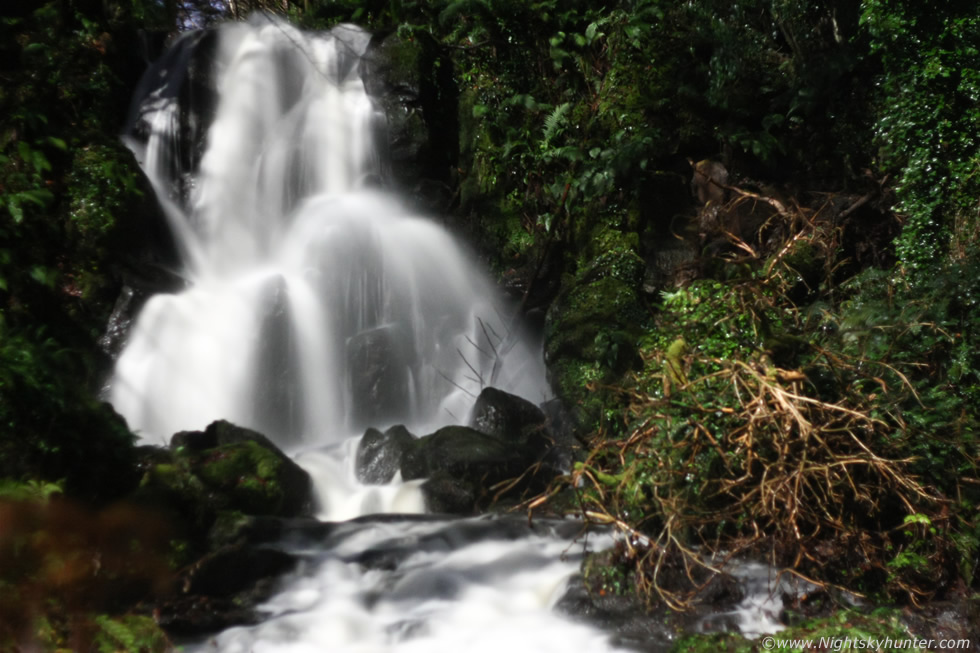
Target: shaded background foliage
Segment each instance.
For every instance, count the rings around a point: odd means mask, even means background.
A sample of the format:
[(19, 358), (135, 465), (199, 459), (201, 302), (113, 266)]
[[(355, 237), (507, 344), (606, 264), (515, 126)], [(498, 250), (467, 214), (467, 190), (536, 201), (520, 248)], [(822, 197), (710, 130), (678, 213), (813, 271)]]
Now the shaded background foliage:
[[(469, 240), (519, 302), (524, 319), (542, 331), (554, 391), (577, 420), (587, 485), (582, 502), (657, 541), (667, 524), (687, 521), (675, 534), (683, 541), (754, 542), (755, 529), (776, 539), (774, 558), (855, 590), (913, 599), (976, 590), (980, 544), (977, 428), (979, 312), (977, 265), (980, 92), (977, 15), (965, 5), (904, 0), (774, 0), (671, 2), (664, 0), (369, 0), (129, 1), (63, 0), (46, 3), (13, 2), (0, 9), (0, 424), (0, 476), (64, 481), (72, 493), (97, 500), (119, 495), (135, 482), (130, 434), (110, 410), (94, 399), (109, 360), (97, 344), (122, 284), (150, 259), (148, 242), (161, 239), (141, 173), (116, 139), (135, 80), (169, 33), (263, 10), (317, 29), (345, 21), (363, 23), (420, 87), (414, 112), (428, 137), (423, 188), (412, 179), (403, 190), (435, 207)], [(815, 401), (861, 413), (860, 441), (922, 493), (869, 474), (859, 478), (875, 490), (863, 505), (842, 503), (837, 528), (812, 515), (799, 539), (780, 517), (762, 513), (724, 482), (760, 478), (754, 461), (778, 461), (779, 446), (797, 447), (778, 410), (759, 433), (769, 439), (750, 456), (736, 439), (747, 427), (743, 398), (709, 376), (738, 368), (760, 374), (758, 382)], [(730, 172), (723, 202), (699, 207), (690, 194), (691, 161), (720, 160)], [(649, 581), (647, 555), (627, 557), (640, 585)]]

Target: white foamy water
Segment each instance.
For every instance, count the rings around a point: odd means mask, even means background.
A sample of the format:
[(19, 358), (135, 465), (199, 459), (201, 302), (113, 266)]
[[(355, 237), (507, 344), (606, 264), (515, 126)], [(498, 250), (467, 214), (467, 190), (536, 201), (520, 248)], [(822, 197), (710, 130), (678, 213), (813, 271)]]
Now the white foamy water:
[(573, 542), (574, 524), (530, 528), (512, 520), (500, 523), (483, 518), (457, 521), (345, 524), (345, 532), (332, 537), (330, 551), (320, 555), (286, 584), (286, 589), (263, 606), (269, 617), (259, 626), (231, 629), (189, 650), (230, 653), (263, 652), (409, 652), (430, 653), (487, 652), (604, 652), (614, 650), (605, 634), (557, 614), (552, 608), (564, 593), (567, 580), (579, 567), (585, 542)]
[[(347, 25), (320, 36), (301, 32), (283, 23), (260, 17), (252, 24), (223, 27), (214, 50), (215, 113), (197, 167), (185, 163), (194, 144), (182, 142), (182, 124), (204, 120), (182, 103), (185, 95), (170, 79), (182, 77), (192, 57), (181, 49), (139, 106), (131, 144), (160, 197), (182, 253), (188, 290), (152, 298), (137, 319), (110, 383), (110, 401), (146, 443), (164, 443), (177, 430), (201, 429), (217, 418), (261, 430), (289, 450), (338, 443), (366, 427), (404, 423), (423, 431), (464, 420), (482, 386), (491, 384), (539, 402), (548, 394), (540, 353), (507, 332), (510, 311), (448, 233), (432, 221), (409, 215), (394, 198), (361, 185), (381, 169), (372, 140), (378, 119), (358, 71), (370, 35)], [(363, 388), (376, 389), (377, 397), (364, 396)]]
[[(407, 214), (398, 201), (361, 183), (380, 171), (371, 128), (379, 122), (358, 71), (370, 35), (349, 26), (315, 36), (263, 17), (252, 24), (222, 27), (216, 42), (203, 35), (185, 35), (144, 80), (129, 143), (154, 186), (183, 256), (184, 292), (153, 297), (138, 316), (109, 386), (111, 402), (146, 443), (164, 444), (176, 430), (201, 429), (217, 418), (256, 428), (292, 452), (314, 479), (321, 519), (336, 522), (328, 537), (280, 541), (304, 561), (262, 608), (266, 617), (260, 625), (229, 630), (187, 649), (233, 652), (288, 651), (559, 652), (612, 650), (604, 633), (562, 617), (553, 609), (585, 553), (576, 523), (530, 527), (521, 519), (356, 518), (364, 515), (424, 513), (420, 481), (371, 486), (357, 482), (353, 460), (363, 427), (404, 423), (418, 433), (465, 420), (481, 387), (491, 384), (539, 403), (548, 395), (540, 352), (506, 332), (510, 313), (448, 233), (431, 221)], [(203, 47), (212, 47), (213, 108), (184, 103), (199, 94)], [(205, 147), (198, 153), (191, 137), (207, 125)]]

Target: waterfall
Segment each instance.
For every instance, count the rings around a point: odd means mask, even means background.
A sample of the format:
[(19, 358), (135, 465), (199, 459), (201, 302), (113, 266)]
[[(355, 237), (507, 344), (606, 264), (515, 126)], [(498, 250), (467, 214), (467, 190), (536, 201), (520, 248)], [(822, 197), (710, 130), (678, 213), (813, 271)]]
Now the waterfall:
[(179, 430), (200, 429), (219, 418), (260, 430), (289, 450), (336, 443), (370, 426), (404, 423), (421, 430), (463, 421), (481, 387), (492, 384), (535, 401), (543, 400), (546, 386), (540, 354), (508, 332), (509, 313), (454, 238), (431, 220), (409, 215), (396, 199), (377, 189), (382, 166), (377, 140), (384, 126), (367, 93), (359, 70), (371, 36), (358, 28), (342, 25), (325, 34), (308, 34), (263, 15), (246, 24), (226, 25), (215, 33), (185, 34), (143, 79), (126, 138), (155, 189), (181, 251), (186, 290), (151, 298), (138, 316), (111, 380), (110, 401), (145, 442), (161, 444)]
[[(588, 550), (613, 545), (610, 534), (580, 538), (584, 525), (572, 519), (528, 521), (524, 516), (461, 519), (409, 514), (380, 517), (374, 513), (424, 513), (419, 481), (364, 486), (352, 471), (359, 435), (366, 428), (402, 423), (421, 435), (445, 424), (464, 422), (480, 390), (490, 384), (538, 403), (547, 393), (540, 351), (509, 331), (511, 312), (449, 234), (430, 219), (410, 215), (395, 197), (383, 192), (383, 122), (365, 89), (360, 68), (371, 38), (359, 28), (342, 25), (325, 34), (309, 34), (263, 15), (252, 21), (184, 35), (148, 70), (137, 92), (126, 139), (153, 186), (182, 256), (183, 291), (151, 297), (135, 320), (109, 385), (109, 399), (145, 443), (163, 444), (178, 430), (199, 430), (218, 418), (256, 429), (293, 452), (315, 480), (321, 517), (335, 524), (271, 544), (302, 561), (261, 607), (260, 624), (231, 628), (204, 641), (187, 642), (187, 651), (357, 651), (451, 653), (461, 651), (615, 651), (617, 647), (599, 628), (571, 621), (555, 609)], [(762, 600), (749, 607), (764, 613), (771, 605)]]

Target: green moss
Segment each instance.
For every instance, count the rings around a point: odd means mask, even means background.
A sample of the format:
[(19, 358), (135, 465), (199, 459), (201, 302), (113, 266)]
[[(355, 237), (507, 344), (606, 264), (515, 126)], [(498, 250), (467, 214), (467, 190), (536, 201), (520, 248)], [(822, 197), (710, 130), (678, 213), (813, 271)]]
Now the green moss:
[[(807, 650), (846, 650), (855, 648), (854, 642), (876, 640), (882, 643), (876, 650), (886, 653), (893, 651), (923, 651), (923, 648), (901, 648), (895, 647), (917, 638), (909, 632), (898, 610), (882, 608), (867, 614), (852, 610), (841, 610), (828, 617), (808, 620), (798, 625), (769, 636), (751, 640), (734, 633), (719, 633), (694, 635), (683, 638), (671, 649), (672, 653), (704, 653), (722, 651), (733, 653), (744, 653), (770, 650), (798, 653)], [(893, 646), (883, 645), (890, 640)]]
[(251, 522), (250, 518), (239, 510), (224, 510), (219, 512), (208, 534), (208, 541), (210, 550), (216, 550), (237, 540), (241, 537), (243, 531)]
[(734, 633), (712, 633), (710, 634), (701, 634), (685, 637), (679, 640), (671, 650), (671, 653), (747, 653), (757, 650), (752, 641)]
[(227, 494), (231, 506), (250, 514), (274, 514), (281, 508), (284, 497), (282, 489), (277, 482), (281, 461), (273, 452), (252, 441), (218, 446), (208, 451), (196, 462), (195, 471), (206, 484)]

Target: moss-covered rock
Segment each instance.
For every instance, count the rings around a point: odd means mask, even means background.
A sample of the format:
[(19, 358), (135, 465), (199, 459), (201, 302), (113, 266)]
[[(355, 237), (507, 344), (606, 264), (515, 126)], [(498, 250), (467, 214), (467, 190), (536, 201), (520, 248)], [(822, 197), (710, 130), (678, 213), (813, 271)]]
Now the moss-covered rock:
[(545, 323), (545, 356), (552, 386), (558, 397), (577, 410), (579, 422), (591, 426), (601, 417), (605, 401), (602, 394), (589, 389), (591, 382), (614, 383), (637, 361), (636, 341), (648, 314), (639, 293), (645, 267), (643, 261), (636, 253), (637, 239), (636, 234), (607, 229), (600, 232), (596, 240), (598, 253), (579, 268), (579, 274), (565, 282), (565, 289), (549, 309)]
[(144, 455), (145, 473), (132, 499), (168, 514), (177, 528), (177, 537), (174, 542), (175, 564), (180, 566), (209, 548), (210, 534), (221, 515), (256, 515), (282, 517), (308, 516), (312, 510), (312, 481), (306, 473), (262, 435), (224, 421), (217, 421), (202, 432), (187, 432), (174, 435), (171, 451), (155, 449)]

